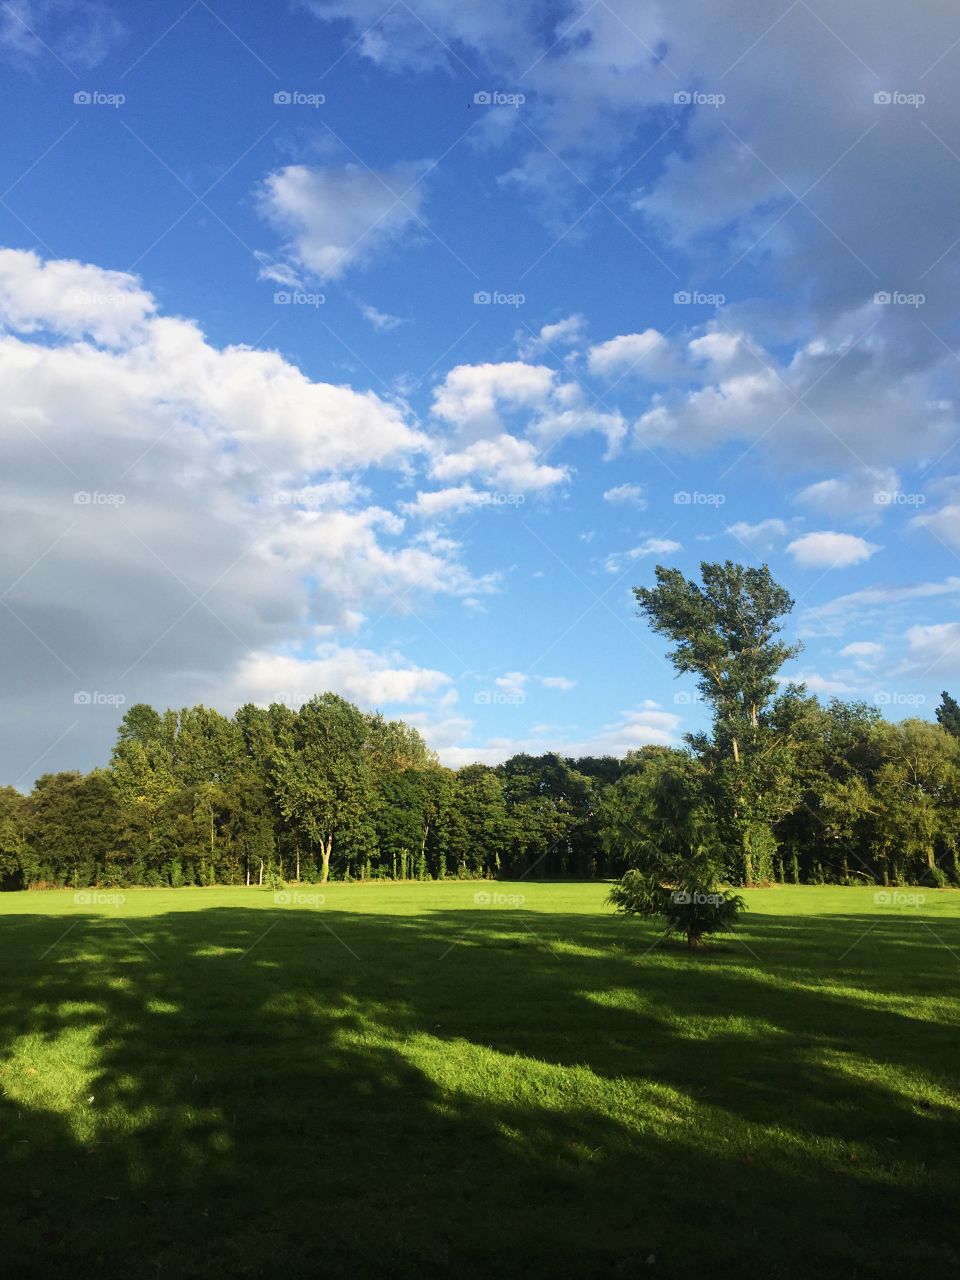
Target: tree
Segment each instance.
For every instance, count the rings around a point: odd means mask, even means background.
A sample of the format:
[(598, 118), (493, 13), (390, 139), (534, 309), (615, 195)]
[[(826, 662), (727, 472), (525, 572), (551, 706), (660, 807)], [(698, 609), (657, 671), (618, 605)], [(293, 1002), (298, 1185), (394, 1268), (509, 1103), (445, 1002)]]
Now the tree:
[(704, 786), (704, 770), (694, 758), (677, 752), (674, 758), (662, 759), (641, 773), (631, 774), (612, 787), (601, 805), (600, 832), (605, 843), (621, 850), (631, 866), (611, 892), (608, 900), (618, 912), (665, 918), (668, 930), (684, 934), (691, 949), (699, 947), (705, 934), (728, 931), (744, 906), (742, 898), (721, 889), (722, 852), (715, 816)]
[(726, 837), (738, 850), (739, 873), (746, 884), (753, 884), (756, 870), (765, 873), (772, 858), (771, 780), (781, 773), (766, 712), (777, 687), (776, 674), (801, 649), (776, 639), (781, 630), (778, 620), (794, 606), (789, 593), (774, 581), (767, 566), (755, 570), (727, 561), (722, 564), (701, 562), (702, 586), (685, 578), (679, 570), (656, 566), (657, 587), (634, 589), (638, 604), (654, 631), (667, 636), (676, 646), (668, 655), (679, 673), (696, 673), (700, 692), (713, 710), (713, 739), (693, 739), (700, 752), (717, 760), (712, 772)]
[(955, 738), (960, 739), (960, 705), (946, 690), (941, 693), (941, 702), (935, 711), (936, 718), (941, 727)]
[(369, 857), (376, 844), (373, 824), (374, 794), (366, 747), (367, 724), (360, 710), (340, 697), (329, 693), (315, 697), (303, 705), (290, 726), (279, 736), (273, 759), (273, 776), (280, 809), (312, 850), (320, 856), (322, 882), (328, 881), (334, 846), (342, 858), (345, 871)]

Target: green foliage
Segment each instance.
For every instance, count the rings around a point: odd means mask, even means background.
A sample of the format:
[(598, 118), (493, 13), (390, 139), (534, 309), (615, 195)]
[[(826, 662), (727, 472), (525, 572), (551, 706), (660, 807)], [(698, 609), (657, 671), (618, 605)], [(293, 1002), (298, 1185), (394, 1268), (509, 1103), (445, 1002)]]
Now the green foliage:
[(715, 815), (705, 787), (707, 779), (702, 766), (691, 757), (679, 752), (653, 757), (642, 772), (624, 778), (608, 793), (600, 815), (601, 838), (611, 847), (620, 847), (631, 866), (610, 894), (609, 902), (620, 912), (664, 918), (668, 930), (684, 933), (691, 948), (699, 946), (703, 935), (728, 930), (745, 904), (741, 898), (721, 890), (722, 852)]

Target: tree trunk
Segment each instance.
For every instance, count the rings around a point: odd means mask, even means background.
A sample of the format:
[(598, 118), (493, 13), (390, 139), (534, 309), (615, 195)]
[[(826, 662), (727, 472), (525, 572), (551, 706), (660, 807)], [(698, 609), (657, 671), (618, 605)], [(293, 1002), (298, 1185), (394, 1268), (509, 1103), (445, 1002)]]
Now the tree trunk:
[(322, 883), (327, 884), (329, 877), (329, 867), (332, 849), (333, 836), (329, 835), (325, 843), (321, 842), (322, 870)]
[(690, 929), (687, 933), (687, 943), (688, 949), (699, 949), (702, 945), (702, 934), (698, 931)]
[(301, 877), (301, 853), (299, 847), (296, 848), (296, 873), (295, 878), (297, 883), (300, 883)]
[(258, 883), (262, 888), (263, 882), (264, 868), (264, 864), (263, 859), (260, 859), (259, 872), (259, 878)]

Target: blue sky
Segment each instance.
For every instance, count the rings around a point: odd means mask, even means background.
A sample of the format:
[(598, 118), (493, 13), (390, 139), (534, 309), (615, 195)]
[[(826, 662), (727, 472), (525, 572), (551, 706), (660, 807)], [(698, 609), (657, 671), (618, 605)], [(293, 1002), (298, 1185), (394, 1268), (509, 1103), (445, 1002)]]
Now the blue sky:
[(0, 308), (4, 780), (27, 786), (39, 772), (103, 761), (124, 705), (298, 701), (326, 688), (417, 724), (446, 762), (497, 761), (517, 750), (618, 753), (646, 742), (675, 742), (703, 721), (689, 681), (675, 680), (660, 642), (637, 617), (631, 591), (664, 562), (694, 575), (702, 558), (766, 562), (798, 600), (788, 631), (807, 646), (788, 674), (821, 695), (867, 699), (892, 717), (932, 713), (941, 689), (960, 685), (960, 466), (956, 446), (960, 111), (951, 87), (960, 53), (960, 26), (940, 4), (851, 1), (840, 15), (813, 5), (679, 1), (666, 11), (643, 0), (527, 4), (332, 0), (276, 6), (15, 0), (0, 7), (3, 131), (0, 191)]

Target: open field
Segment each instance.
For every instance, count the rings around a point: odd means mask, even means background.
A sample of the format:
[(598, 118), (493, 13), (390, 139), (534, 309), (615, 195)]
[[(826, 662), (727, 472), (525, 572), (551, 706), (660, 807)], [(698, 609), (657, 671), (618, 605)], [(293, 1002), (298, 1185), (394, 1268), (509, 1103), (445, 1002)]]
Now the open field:
[[(2, 1234), (6, 1276), (188, 1277), (382, 1275), (893, 1277), (955, 1274), (959, 1266), (956, 1172), (960, 1137), (960, 893), (926, 891), (920, 907), (903, 900), (877, 906), (872, 890), (804, 887), (745, 892), (750, 910), (737, 934), (696, 955), (658, 939), (656, 927), (610, 914), (603, 884), (443, 884), (301, 886), (326, 901), (277, 904), (268, 890), (125, 890), (122, 902), (75, 903), (71, 892), (0, 895)], [(476, 893), (526, 899), (476, 904)]]

